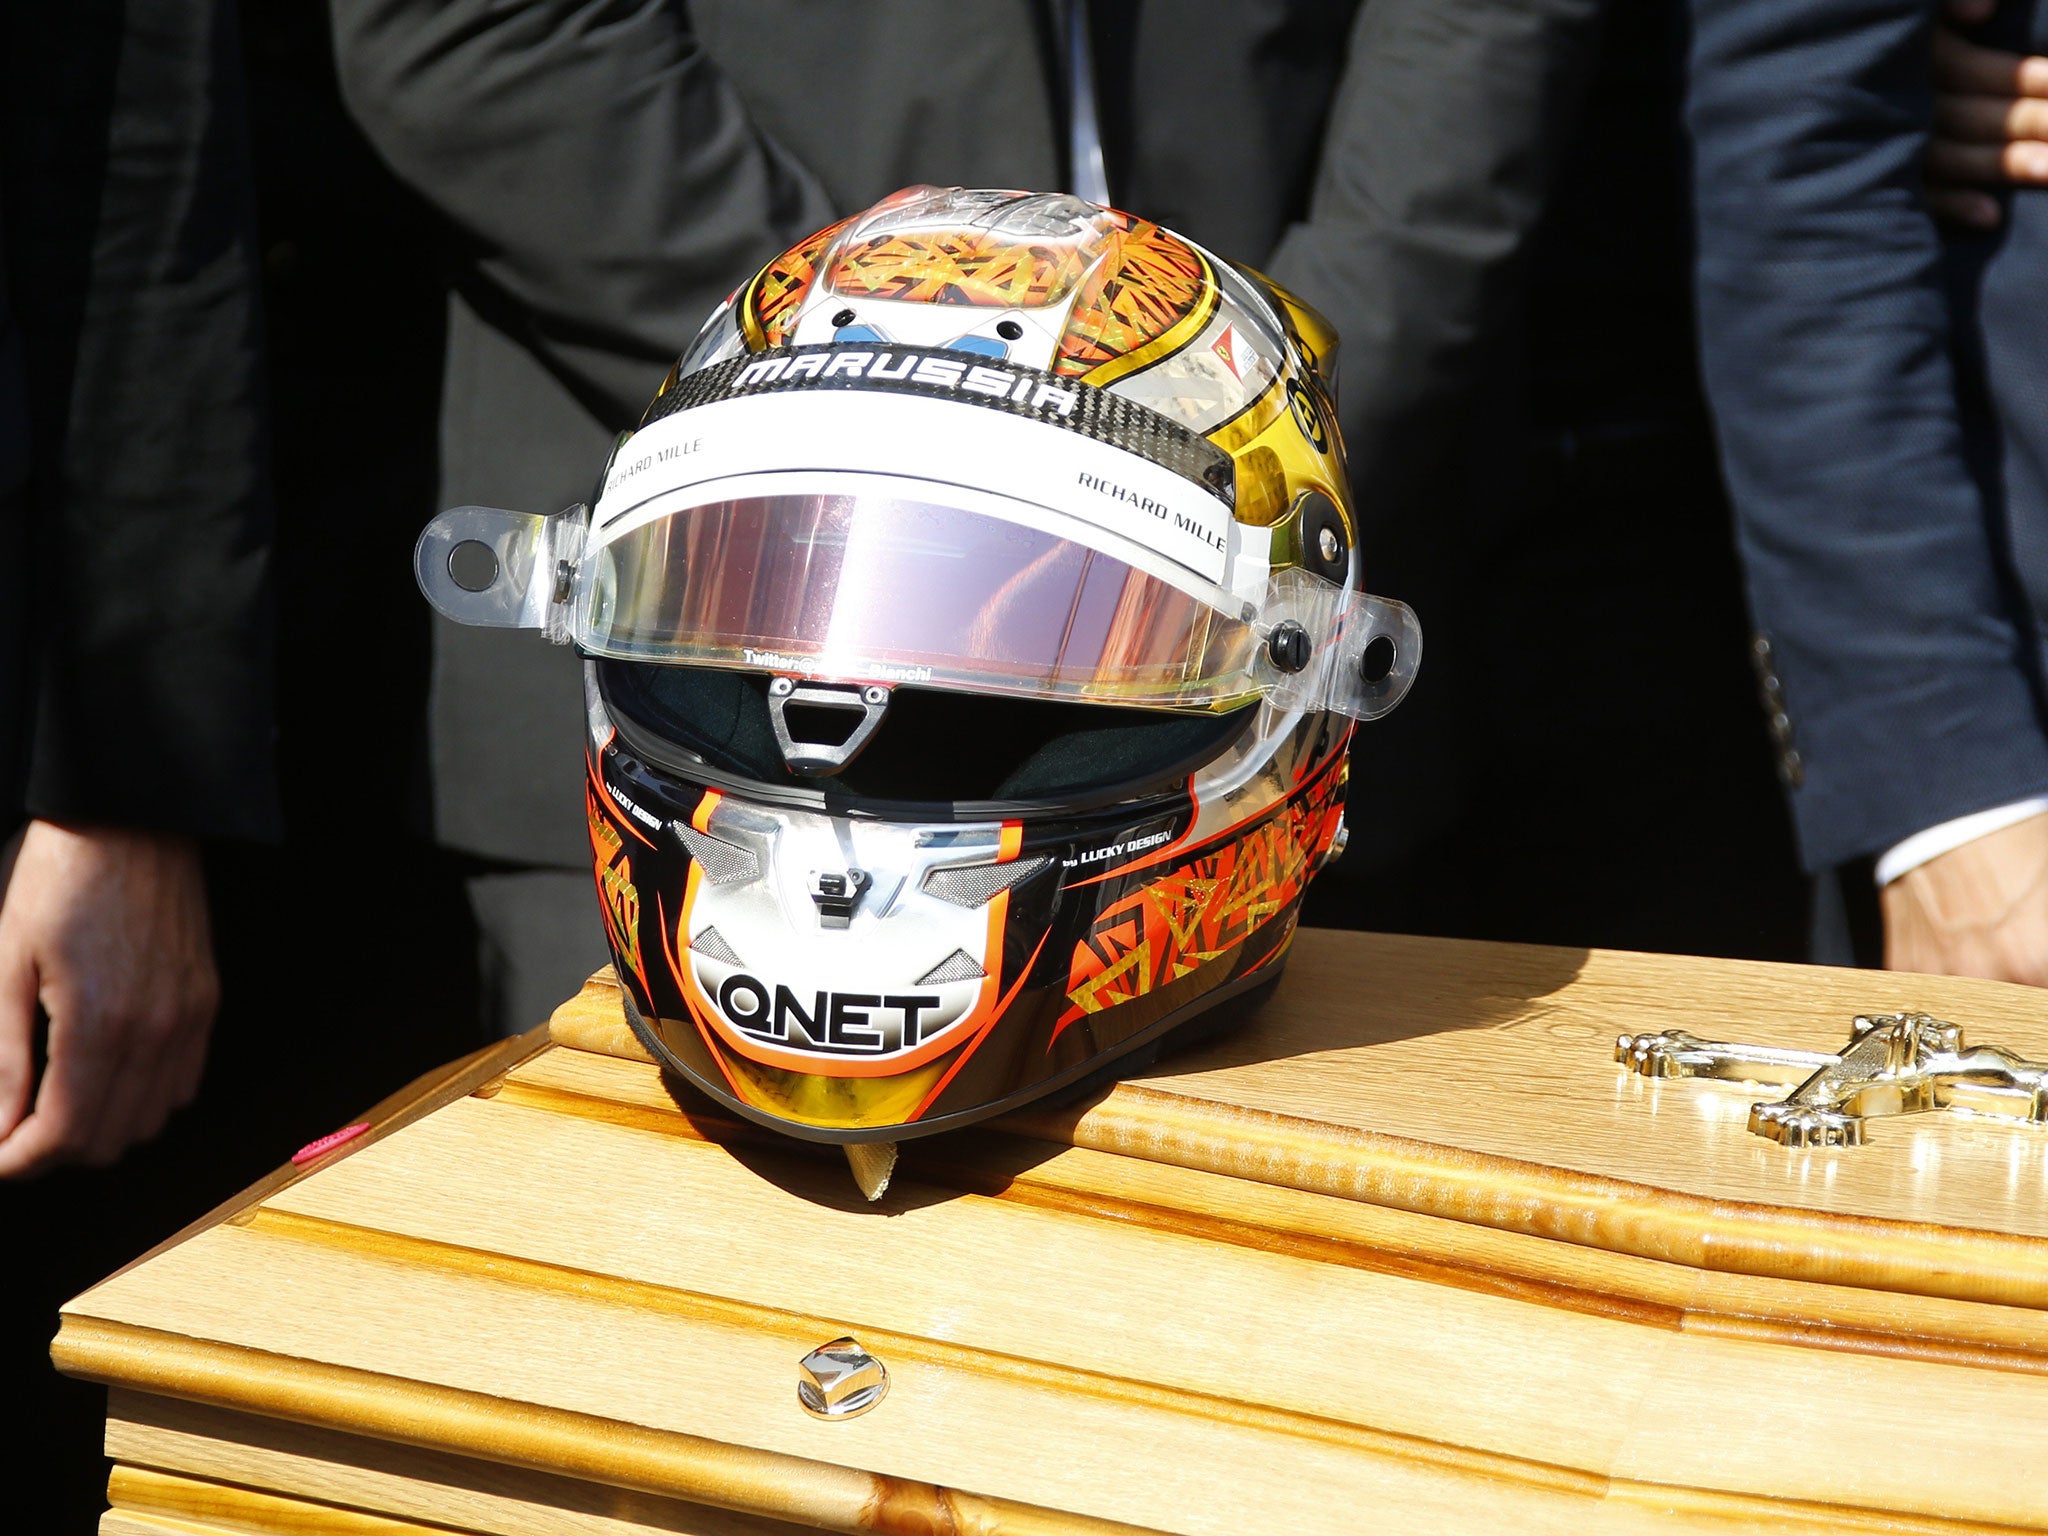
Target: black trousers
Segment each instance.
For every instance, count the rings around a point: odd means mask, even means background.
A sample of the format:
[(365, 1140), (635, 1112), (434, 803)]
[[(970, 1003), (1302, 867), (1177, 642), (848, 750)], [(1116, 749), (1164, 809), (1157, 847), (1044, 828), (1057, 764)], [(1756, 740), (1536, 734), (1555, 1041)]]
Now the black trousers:
[[(1522, 505), (1421, 615), (1427, 644), (1412, 696), (1388, 719), (1362, 726), (1355, 739), (1350, 803), (1353, 849), (1310, 888), (1307, 922), (1499, 940), (1792, 960), (1806, 957), (1808, 906), (1748, 657), (1749, 632), (1727, 508), (1706, 429), (1687, 423), (1588, 437), (1549, 434), (1531, 444)], [(1436, 832), (1418, 845), (1397, 835), (1410, 809), (1382, 786), (1422, 786), (1450, 802)], [(1440, 541), (1458, 541), (1449, 519)]]

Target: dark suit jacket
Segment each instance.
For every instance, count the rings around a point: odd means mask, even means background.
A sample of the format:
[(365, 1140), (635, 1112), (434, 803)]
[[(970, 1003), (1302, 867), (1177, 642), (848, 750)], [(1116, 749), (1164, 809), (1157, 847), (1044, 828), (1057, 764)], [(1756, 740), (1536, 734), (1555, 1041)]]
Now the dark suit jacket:
[[(1875, 853), (1932, 824), (2048, 790), (2048, 741), (2039, 682), (2048, 557), (2048, 193), (2014, 193), (2003, 234), (1944, 240), (1921, 200), (1919, 167), (1931, 119), (1930, 0), (1817, 0), (1797, 5), (1741, 0), (1696, 0), (1692, 98), (1703, 363), (1736, 507), (1751, 599), (1790, 716), (1792, 800), (1806, 862), (1817, 869)], [(2009, 45), (2048, 46), (2048, 10), (2026, 0), (2001, 0), (1998, 36)]]
[(0, 596), (0, 827), (25, 814), (239, 837), (276, 836), (267, 561), (271, 517), (262, 472), (257, 306), (233, 7), (166, 0), (79, 0), (59, 6), (10, 6), (0, 13)]
[[(458, 247), (443, 425), (443, 501), (551, 507), (585, 498), (614, 432), (629, 425), (706, 312), (761, 262), (808, 231), (910, 182), (1052, 188), (1063, 184), (1064, 92), (1050, 7), (1028, 0), (896, 0), (853, 7), (770, 0), (682, 5), (651, 0), (593, 13), (565, 2), (506, 7), (489, 0), (337, 0), (336, 40), (347, 100), (382, 154), (445, 215)], [(1180, 0), (1097, 8), (1096, 46), (1112, 192), (1122, 205), (1273, 273), (1332, 314), (1344, 335), (1342, 406), (1367, 482), (1400, 483), (1443, 398), (1468, 384), (1583, 73), (1598, 0)], [(517, 862), (581, 863), (579, 698), (570, 653), (542, 655), (529, 636), (442, 626), (438, 634), (432, 750), (439, 836), (463, 850)]]

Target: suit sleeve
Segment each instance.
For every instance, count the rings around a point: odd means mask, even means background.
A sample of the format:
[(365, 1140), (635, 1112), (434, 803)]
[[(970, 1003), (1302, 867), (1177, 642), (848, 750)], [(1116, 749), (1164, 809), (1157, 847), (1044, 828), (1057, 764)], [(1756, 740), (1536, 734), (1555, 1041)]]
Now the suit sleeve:
[(1426, 496), (1447, 445), (1456, 437), (1505, 332), (1520, 278), (1519, 261), (1580, 114), (1597, 44), (1602, 0), (1369, 0), (1354, 21), (1344, 73), (1326, 131), (1308, 219), (1288, 232), (1268, 265), (1273, 276), (1328, 314), (1340, 336), (1340, 420), (1361, 494), (1396, 507)]
[(171, 0), (81, 0), (61, 7), (10, 7), (0, 40), (7, 288), (19, 334), (29, 425), (28, 545), (0, 556), (23, 561), (30, 676), (23, 804), (29, 815), (221, 836), (270, 839), (281, 831), (275, 780), (269, 560), (272, 521), (261, 428), (261, 342), (240, 59), (232, 5)]
[(818, 181), (752, 123), (732, 86), (702, 50), (683, 6), (670, 0), (628, 0), (605, 7), (550, 0), (510, 6), (495, 0), (335, 0), (333, 22), (343, 93), (351, 111), (387, 162), (446, 218), (459, 238), (458, 281), (478, 313), (532, 351), (602, 421), (631, 424), (679, 349), (728, 290), (732, 277), (830, 220), (833, 211)]
[(1601, 0), (1369, 0), (1356, 14), (1305, 220), (1287, 231), (1266, 269), (1332, 320), (1340, 337), (1338, 409), (1358, 508), (1367, 583), (1414, 605), (1428, 638), (1421, 686), (1372, 740), (1375, 794), (1404, 812), (1380, 823), (1340, 884), (1398, 867), (1469, 816), (1471, 781), (1483, 768), (1485, 721), (1481, 549), (1498, 530), (1499, 479), (1520, 465), (1519, 377), (1510, 351), (1529, 241), (1586, 99), (1598, 40)]
[(1805, 5), (1696, 0), (1689, 122), (1694, 142), (1702, 364), (1735, 508), (1754, 617), (1771, 644), (1799, 758), (1793, 805), (1805, 860), (1816, 869), (1881, 851), (1925, 827), (2048, 790), (2048, 742), (2023, 658), (2030, 641), (2014, 614), (1988, 496), (1972, 475), (1951, 347), (1952, 321), (1938, 234), (1920, 198), (1919, 166), (1932, 114), (1927, 0), (1833, 0)]

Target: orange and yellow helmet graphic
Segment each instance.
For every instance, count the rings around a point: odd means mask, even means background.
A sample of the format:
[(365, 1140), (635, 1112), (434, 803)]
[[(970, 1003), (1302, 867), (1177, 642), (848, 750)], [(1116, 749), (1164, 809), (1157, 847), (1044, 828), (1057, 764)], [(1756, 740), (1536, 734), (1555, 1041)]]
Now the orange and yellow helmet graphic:
[[(1134, 1059), (1190, 1017), (1271, 983), (1285, 958), (1309, 880), (1342, 844), (1350, 722), (1316, 704), (1217, 698), (1189, 742), (1139, 775), (1057, 794), (868, 801), (857, 771), (812, 796), (726, 740), (693, 735), (718, 710), (668, 710), (638, 676), (664, 667), (610, 659), (590, 667), (589, 810), (594, 875), (635, 1028), (665, 1064), (736, 1113), (816, 1141), (892, 1140), (969, 1124)], [(853, 522), (759, 526), (712, 507), (690, 511), (702, 533), (663, 545), (703, 588), (689, 614), (766, 626), (757, 570), (785, 558), (812, 577), (837, 548), (893, 530), (900, 485), (937, 483), (932, 443), (901, 422), (934, 418), (887, 406), (914, 389), (982, 391), (990, 418), (1051, 394), (1120, 443), (1151, 434), (1198, 453), (1232, 552), (1257, 551), (1256, 576), (1342, 594), (1359, 582), (1356, 527), (1330, 390), (1335, 339), (1314, 311), (1259, 276), (1148, 220), (1061, 194), (912, 187), (797, 242), (738, 288), (679, 362), (648, 416), (650, 430), (689, 412), (723, 410), (742, 387), (796, 403), (756, 429), (772, 437), (810, 403), (859, 394), (895, 458), (874, 473), (891, 487)], [(835, 677), (823, 689), (868, 687), (930, 753), (970, 756), (940, 704), (1003, 691), (985, 679), (899, 677), (912, 651), (888, 651), (888, 669)], [(779, 688), (798, 703), (797, 625), (788, 646), (745, 653), (761, 676), (719, 675), (734, 720)], [(1075, 705), (1058, 729), (1087, 735), (1134, 715), (1187, 723), (1205, 701), (1155, 707), (1122, 681), (1123, 694)], [(1140, 583), (1148, 608), (1105, 607), (1105, 633), (1221, 627), (1238, 609), (1203, 606), (1199, 623)], [(905, 543), (946, 549), (954, 511), (919, 505), (900, 512)], [(1174, 559), (1157, 502), (1131, 514), (1144, 558)], [(977, 613), (999, 617), (1036, 565), (1023, 562)], [(805, 459), (803, 496), (853, 502)], [(1023, 489), (1022, 463), (990, 468), (990, 494)], [(881, 603), (889, 645), (910, 645), (895, 608)], [(1004, 522), (1005, 560), (1027, 539)], [(860, 579), (870, 593), (888, 576), (877, 562)], [(1071, 473), (1042, 505), (1061, 511)]]

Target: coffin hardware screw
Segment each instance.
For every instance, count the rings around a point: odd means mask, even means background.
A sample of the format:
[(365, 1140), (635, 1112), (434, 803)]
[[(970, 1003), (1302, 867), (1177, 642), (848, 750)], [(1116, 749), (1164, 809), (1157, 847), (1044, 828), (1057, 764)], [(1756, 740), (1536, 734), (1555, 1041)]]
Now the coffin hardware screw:
[(1324, 563), (1334, 563), (1338, 558), (1341, 551), (1341, 546), (1335, 529), (1326, 525), (1318, 534), (1318, 549)]
[(798, 1397), (801, 1407), (817, 1419), (845, 1419), (858, 1416), (877, 1405), (888, 1392), (888, 1374), (881, 1362), (863, 1349), (853, 1337), (842, 1337), (813, 1349), (799, 1361)]
[(1310, 638), (1301, 624), (1292, 620), (1284, 620), (1273, 629), (1268, 640), (1268, 651), (1274, 665), (1284, 672), (1298, 673), (1308, 665), (1311, 653)]

